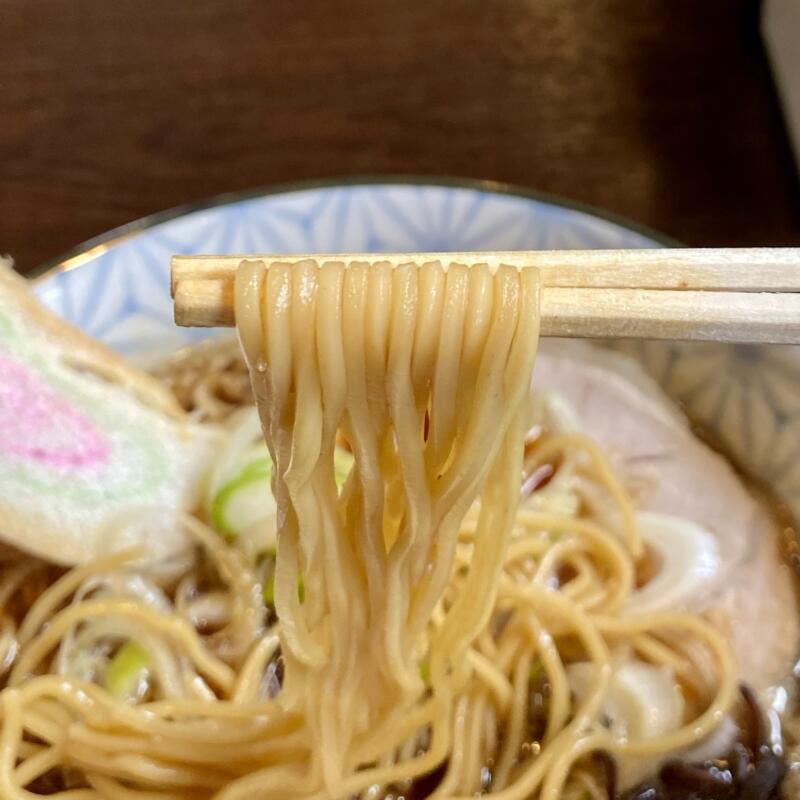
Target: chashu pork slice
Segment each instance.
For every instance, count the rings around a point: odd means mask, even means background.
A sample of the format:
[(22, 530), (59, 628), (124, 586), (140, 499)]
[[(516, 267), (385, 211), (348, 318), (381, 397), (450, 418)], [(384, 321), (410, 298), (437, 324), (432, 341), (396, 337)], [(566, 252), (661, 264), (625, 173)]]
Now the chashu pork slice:
[(737, 658), (741, 678), (760, 692), (786, 679), (800, 651), (800, 617), (793, 575), (782, 557), (778, 526), (767, 509), (754, 497), (726, 460), (692, 435), (687, 421), (658, 386), (632, 359), (587, 343), (552, 340), (542, 345), (533, 376), (536, 389), (556, 389), (573, 407), (584, 431), (604, 447), (628, 486), (636, 486), (636, 504), (641, 509), (683, 517), (703, 526), (717, 538), (720, 568), (706, 586), (687, 603), (690, 610), (706, 612), (726, 630)]

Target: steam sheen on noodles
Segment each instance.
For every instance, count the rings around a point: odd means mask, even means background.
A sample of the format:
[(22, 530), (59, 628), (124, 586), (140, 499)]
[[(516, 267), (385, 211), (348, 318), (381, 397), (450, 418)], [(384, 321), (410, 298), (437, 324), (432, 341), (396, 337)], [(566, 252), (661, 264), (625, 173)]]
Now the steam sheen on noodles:
[[(642, 549), (630, 500), (595, 443), (574, 432), (535, 428), (529, 385), (538, 336), (538, 276), (536, 271), (453, 265), (280, 264), (250, 261), (240, 267), (236, 291), (237, 321), (270, 454), (279, 535), (274, 565), (275, 620), (265, 616), (260, 561), (234, 549), (194, 516), (184, 522), (197, 547), (189, 562), (143, 568), (136, 552), (121, 553), (48, 579), (40, 597), (18, 618), (8, 617), (0, 634), (8, 674), (1, 698), (0, 797), (24, 800), (53, 792), (36, 788), (57, 774), (56, 797), (144, 800), (394, 797), (423, 790), (434, 798), (471, 798), (480, 791), (509, 800), (608, 797), (598, 753), (609, 753), (621, 765), (686, 749), (715, 731), (735, 700), (736, 682), (731, 653), (723, 638), (699, 616), (671, 611), (638, 616), (629, 606)], [(610, 724), (605, 717), (615, 671), (622, 664), (669, 675), (681, 692), (677, 724), (643, 737)], [(75, 667), (76, 643), (109, 641), (138, 644), (148, 657), (147, 689), (120, 696), (99, 683), (93, 662)], [(343, 482), (337, 479), (335, 453), (342, 445), (353, 452), (352, 466)], [(0, 592), (10, 597), (20, 589), (13, 561), (0, 576)], [(209, 631), (196, 620), (215, 620)]]

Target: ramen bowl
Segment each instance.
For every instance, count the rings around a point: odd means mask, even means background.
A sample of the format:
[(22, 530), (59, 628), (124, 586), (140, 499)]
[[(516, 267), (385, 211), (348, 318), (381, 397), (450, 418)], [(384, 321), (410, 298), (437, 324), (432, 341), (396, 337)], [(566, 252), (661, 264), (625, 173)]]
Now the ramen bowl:
[[(125, 355), (146, 363), (219, 332), (181, 329), (174, 325), (169, 290), (169, 265), (172, 254), (191, 254), (440, 251), (538, 249), (645, 248), (674, 244), (662, 236), (596, 211), (526, 191), (488, 183), (364, 182), (343, 184), (307, 184), (221, 197), (197, 206), (179, 208), (137, 221), (89, 242), (39, 269), (35, 290), (42, 300), (63, 317)], [(697, 426), (743, 470), (774, 493), (795, 518), (800, 517), (800, 350), (796, 347), (633, 341), (608, 343), (638, 360)]]

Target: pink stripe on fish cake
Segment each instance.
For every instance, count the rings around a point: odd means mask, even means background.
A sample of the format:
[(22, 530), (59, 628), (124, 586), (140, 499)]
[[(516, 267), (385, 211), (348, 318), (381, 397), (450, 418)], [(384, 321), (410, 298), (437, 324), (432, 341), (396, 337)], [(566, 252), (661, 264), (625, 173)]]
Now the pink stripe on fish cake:
[(75, 408), (52, 387), (26, 365), (17, 362), (5, 355), (0, 355), (0, 453), (55, 468), (85, 468), (107, 461), (111, 448), (109, 441), (87, 416)]

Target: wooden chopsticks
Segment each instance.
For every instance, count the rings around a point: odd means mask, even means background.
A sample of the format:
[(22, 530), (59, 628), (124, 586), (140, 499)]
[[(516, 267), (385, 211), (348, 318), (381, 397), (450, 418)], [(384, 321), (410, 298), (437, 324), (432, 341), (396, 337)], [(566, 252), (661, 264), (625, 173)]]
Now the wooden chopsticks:
[(542, 335), (596, 338), (640, 338), (702, 340), (747, 343), (800, 343), (800, 248), (756, 248), (748, 249), (692, 249), (436, 253), (221, 256), (174, 256), (171, 285), (177, 325), (197, 327), (234, 325), (233, 296), (235, 273), (244, 259), (294, 263), (309, 258), (321, 261), (413, 263), (429, 262), (501, 265), (538, 268), (542, 274)]

